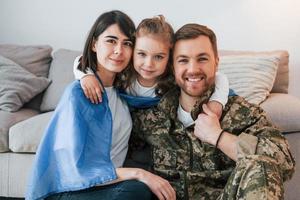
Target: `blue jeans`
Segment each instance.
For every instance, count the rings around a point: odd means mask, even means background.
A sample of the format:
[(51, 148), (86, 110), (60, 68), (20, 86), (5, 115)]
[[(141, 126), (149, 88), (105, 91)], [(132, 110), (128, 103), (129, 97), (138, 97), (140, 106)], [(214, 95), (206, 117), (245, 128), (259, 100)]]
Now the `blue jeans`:
[(148, 186), (141, 182), (134, 180), (125, 181), (109, 185), (103, 186), (99, 186), (90, 188), (83, 190), (68, 192), (66, 192), (55, 194), (46, 198), (48, 200), (132, 200), (137, 199), (150, 200), (152, 196), (152, 193), (148, 187)]

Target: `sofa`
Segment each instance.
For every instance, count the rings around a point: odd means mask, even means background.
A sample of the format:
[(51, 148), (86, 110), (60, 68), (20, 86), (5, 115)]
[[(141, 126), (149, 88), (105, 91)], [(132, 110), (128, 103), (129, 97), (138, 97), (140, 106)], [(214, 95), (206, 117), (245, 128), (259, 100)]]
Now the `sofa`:
[[(0, 44), (0, 78), (0, 124), (0, 197), (9, 197), (22, 198), (24, 195), (28, 178), (39, 142), (65, 87), (74, 80), (73, 71), (72, 69), (74, 60), (81, 52), (64, 49), (53, 51), (51, 47), (47, 45), (37, 46), (27, 46)], [(227, 75), (229, 80), (230, 86), (251, 101), (259, 103), (266, 112), (269, 118), (282, 132), (288, 139), (292, 153), (296, 161), (300, 161), (300, 100), (288, 94), (289, 68), (288, 63), (289, 55), (287, 51), (252, 52), (240, 51), (232, 51), (220, 50), (220, 63), (219, 70)], [(285, 199), (298, 199), (300, 192), (298, 184), (300, 181), (300, 170), (297, 169), (292, 179), (285, 183)], [(259, 77), (262, 74), (254, 74), (261, 71), (265, 71), (266, 77)], [(272, 65), (272, 71), (264, 70), (268, 65)], [(250, 68), (256, 66), (240, 75), (241, 70)], [(16, 89), (13, 87), (17, 87), (17, 91), (10, 92), (11, 88)], [(22, 74), (22, 78), (16, 76)], [(258, 77), (261, 80), (254, 80)], [(249, 78), (249, 74), (254, 75)], [(254, 88), (246, 88), (250, 86)], [(244, 94), (247, 89), (249, 91)], [(12, 72), (12, 69), (17, 70)], [(260, 93), (257, 98), (257, 93)]]

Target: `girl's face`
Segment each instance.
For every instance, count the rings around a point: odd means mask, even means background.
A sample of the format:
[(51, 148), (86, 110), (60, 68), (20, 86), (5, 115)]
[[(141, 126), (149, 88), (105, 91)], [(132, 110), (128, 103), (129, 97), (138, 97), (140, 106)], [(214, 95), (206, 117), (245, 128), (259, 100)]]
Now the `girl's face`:
[(138, 80), (140, 84), (146, 87), (152, 87), (156, 82), (158, 77), (164, 73), (166, 69), (169, 57), (169, 52), (170, 48), (168, 43), (156, 37), (152, 37), (148, 35), (149, 36), (142, 36), (136, 38), (136, 42), (134, 50), (133, 61), (134, 67), (138, 74)]
[(103, 33), (99, 35), (97, 39), (94, 43), (92, 50), (97, 54), (98, 70), (103, 71), (109, 76), (109, 74), (114, 75), (120, 72), (125, 69), (131, 59), (132, 53), (133, 44), (128, 37), (124, 35), (117, 24), (113, 24), (106, 29)]

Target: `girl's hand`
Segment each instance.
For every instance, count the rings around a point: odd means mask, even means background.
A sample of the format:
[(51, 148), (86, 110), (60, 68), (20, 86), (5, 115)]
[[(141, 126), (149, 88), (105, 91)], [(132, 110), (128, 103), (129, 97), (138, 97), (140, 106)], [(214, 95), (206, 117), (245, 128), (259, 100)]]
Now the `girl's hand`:
[(209, 101), (207, 104), (207, 105), (211, 111), (217, 115), (218, 119), (220, 119), (222, 115), (223, 108), (222, 104), (217, 101)]
[(80, 83), (85, 95), (92, 103), (96, 103), (97, 104), (102, 102), (102, 93), (104, 90), (103, 88), (95, 76), (96, 75), (85, 75), (80, 81)]
[(150, 189), (158, 198), (160, 200), (175, 200), (176, 198), (176, 193), (175, 191), (168, 181), (160, 177), (145, 170), (137, 168), (117, 168), (117, 174), (119, 179), (122, 180), (136, 179), (146, 184)]

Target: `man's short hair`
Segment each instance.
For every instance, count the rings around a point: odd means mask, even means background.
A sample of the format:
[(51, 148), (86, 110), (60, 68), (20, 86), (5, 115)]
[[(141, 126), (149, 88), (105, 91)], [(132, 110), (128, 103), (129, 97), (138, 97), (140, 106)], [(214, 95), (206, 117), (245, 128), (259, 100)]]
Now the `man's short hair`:
[(194, 39), (200, 36), (207, 36), (209, 39), (212, 45), (213, 51), (216, 58), (218, 57), (217, 43), (217, 39), (215, 34), (212, 30), (207, 27), (203, 25), (192, 23), (182, 26), (179, 30), (176, 31), (175, 36), (175, 43), (180, 40), (190, 39)]

